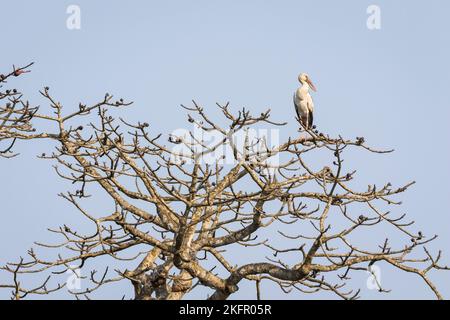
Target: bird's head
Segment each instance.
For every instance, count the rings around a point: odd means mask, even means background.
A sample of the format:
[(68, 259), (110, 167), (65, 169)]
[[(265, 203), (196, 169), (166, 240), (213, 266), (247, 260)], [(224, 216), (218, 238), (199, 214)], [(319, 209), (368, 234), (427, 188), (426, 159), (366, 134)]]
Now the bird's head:
[(302, 84), (307, 83), (313, 91), (316, 91), (316, 88), (312, 82), (308, 74), (304, 73), (301, 73), (298, 77), (299, 82)]

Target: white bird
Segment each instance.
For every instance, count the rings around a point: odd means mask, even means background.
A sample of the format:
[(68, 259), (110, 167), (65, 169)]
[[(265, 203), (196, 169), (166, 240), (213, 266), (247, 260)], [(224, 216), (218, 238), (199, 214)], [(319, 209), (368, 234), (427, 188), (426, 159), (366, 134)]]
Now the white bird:
[(302, 86), (298, 88), (294, 94), (294, 99), (293, 97), (296, 112), (299, 120), (306, 129), (310, 129), (313, 125), (313, 120), (314, 104), (311, 96), (309, 92), (310, 88), (311, 90), (316, 91), (315, 85), (311, 82), (310, 78), (307, 73), (303, 73), (298, 76), (298, 79)]

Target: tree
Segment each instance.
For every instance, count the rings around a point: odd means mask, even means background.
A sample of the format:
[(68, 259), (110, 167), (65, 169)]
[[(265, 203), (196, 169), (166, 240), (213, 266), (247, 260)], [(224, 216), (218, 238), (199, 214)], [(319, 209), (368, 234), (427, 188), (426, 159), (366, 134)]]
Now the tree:
[[(432, 270), (449, 270), (439, 264), (441, 252), (434, 255), (424, 247), (437, 236), (428, 237), (412, 229), (412, 223), (405, 222), (405, 215), (396, 216), (385, 208), (400, 205), (395, 196), (407, 190), (414, 182), (394, 189), (390, 182), (380, 187), (371, 184), (366, 190), (354, 190), (352, 186), (357, 171), (346, 169), (343, 163), (345, 151), (351, 148), (376, 154), (392, 152), (370, 148), (362, 137), (354, 139), (334, 138), (315, 129), (303, 129), (283, 143), (271, 147), (265, 137), (253, 137), (250, 130), (258, 126), (281, 128), (284, 124), (270, 120), (270, 110), (254, 116), (244, 109), (234, 114), (228, 104), (217, 104), (225, 121), (213, 121), (196, 101), (190, 107), (182, 106), (188, 114), (187, 122), (193, 129), (165, 140), (161, 134), (153, 135), (148, 123), (133, 124), (111, 115), (111, 108), (121, 108), (132, 104), (107, 94), (98, 103), (88, 106), (80, 103), (78, 110), (66, 113), (64, 107), (45, 88), (40, 92), (53, 112), (41, 113), (40, 107), (31, 108), (17, 90), (0, 94), (1, 99), (8, 99), (11, 105), (0, 104), (1, 140), (21, 139), (25, 140), (50, 139), (58, 144), (52, 153), (43, 153), (40, 158), (55, 161), (58, 176), (69, 181), (74, 190), (59, 194), (78, 210), (91, 225), (91, 231), (83, 233), (65, 225), (51, 232), (61, 235), (62, 243), (37, 245), (57, 251), (59, 256), (52, 260), (41, 259), (32, 248), (27, 257), (7, 264), (1, 269), (12, 274), (12, 282), (0, 286), (13, 291), (13, 297), (19, 299), (31, 294), (47, 294), (66, 287), (65, 279), (51, 280), (78, 264), (77, 268), (103, 257), (112, 260), (108, 265), (123, 264), (127, 267), (102, 270), (100, 277), (94, 267), (89, 276), (90, 285), (82, 290), (68, 290), (78, 298), (86, 296), (105, 285), (119, 281), (129, 281), (133, 286), (136, 299), (180, 299), (195, 290), (204, 290), (209, 299), (226, 299), (238, 290), (242, 281), (254, 281), (258, 299), (261, 281), (273, 282), (284, 292), (295, 290), (305, 293), (330, 291), (345, 299), (358, 298), (359, 290), (346, 289), (346, 280), (355, 272), (372, 272), (374, 264), (384, 262), (400, 270), (420, 276), (438, 299), (443, 298), (427, 275)], [(114, 209), (109, 212), (89, 212), (82, 204), (89, 197), (99, 197), (101, 192), (106, 195)], [(42, 278), (42, 284), (31, 289), (26, 288), (18, 278), (27, 274)], [(380, 228), (397, 232), (406, 240), (401, 243), (394, 243), (379, 233)], [(53, 122), (55, 132), (39, 132), (34, 122)], [(358, 233), (378, 239), (376, 243), (354, 243)], [(246, 254), (250, 259), (258, 253), (257, 261), (237, 263)], [(4, 156), (11, 152), (9, 147), (2, 152)], [(89, 119), (88, 124), (81, 125), (82, 119)], [(379, 291), (385, 291), (377, 281)]]

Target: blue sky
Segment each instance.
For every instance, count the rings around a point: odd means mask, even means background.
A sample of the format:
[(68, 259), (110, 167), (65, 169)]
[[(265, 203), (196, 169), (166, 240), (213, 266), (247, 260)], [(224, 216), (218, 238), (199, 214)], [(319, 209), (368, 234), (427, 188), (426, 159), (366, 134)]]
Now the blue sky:
[[(318, 90), (314, 95), (316, 110), (315, 120), (323, 131), (348, 137), (365, 136), (370, 145), (396, 149), (395, 153), (383, 156), (361, 155), (348, 161), (359, 170), (362, 183), (391, 181), (399, 185), (415, 179), (418, 183), (403, 196), (402, 208), (427, 234), (440, 236), (431, 248), (444, 250), (446, 262), (450, 261), (450, 217), (447, 206), (450, 154), (449, 149), (450, 53), (448, 12), (450, 5), (448, 1), (260, 1), (136, 1), (127, 3), (104, 1), (46, 1), (2, 1), (1, 17), (3, 29), (0, 70), (8, 71), (12, 64), (22, 65), (35, 60), (31, 75), (15, 79), (15, 84), (36, 104), (44, 103), (36, 92), (46, 84), (68, 110), (76, 109), (78, 102), (95, 102), (107, 92), (134, 101), (135, 107), (123, 111), (126, 118), (135, 121), (144, 119), (150, 123), (154, 132), (168, 132), (186, 126), (186, 116), (178, 106), (194, 99), (204, 105), (211, 114), (216, 115), (215, 102), (229, 102), (236, 108), (245, 107), (256, 113), (271, 107), (274, 120), (290, 122), (280, 134), (283, 139), (296, 132), (291, 96), (297, 85), (297, 75), (301, 72), (309, 72)], [(44, 241), (50, 238), (45, 228), (68, 223), (77, 225), (82, 218), (55, 195), (69, 187), (57, 178), (49, 162), (38, 160), (34, 156), (52, 148), (50, 143), (41, 142), (19, 145), (21, 156), (11, 161), (0, 159), (0, 173), (2, 202), (0, 232), (0, 262), (10, 261), (25, 253), (35, 240)], [(393, 291), (387, 295), (365, 289), (364, 276), (352, 283), (363, 288), (362, 297), (380, 299), (403, 298), (432, 298), (431, 292), (414, 276), (401, 274), (386, 267), (383, 271), (383, 283)], [(71, 3), (81, 7), (81, 30), (66, 29), (66, 9)], [(373, 3), (381, 8), (381, 30), (370, 30), (366, 27), (367, 7)], [(450, 297), (450, 273), (441, 272), (431, 275), (446, 298)], [(130, 284), (125, 283), (100, 295), (106, 298), (114, 296), (121, 290), (130, 291)], [(253, 297), (253, 290), (244, 285), (237, 297)], [(271, 289), (265, 298), (284, 298), (281, 292)], [(9, 292), (1, 291), (0, 298), (8, 297)], [(332, 297), (318, 294), (307, 298)]]

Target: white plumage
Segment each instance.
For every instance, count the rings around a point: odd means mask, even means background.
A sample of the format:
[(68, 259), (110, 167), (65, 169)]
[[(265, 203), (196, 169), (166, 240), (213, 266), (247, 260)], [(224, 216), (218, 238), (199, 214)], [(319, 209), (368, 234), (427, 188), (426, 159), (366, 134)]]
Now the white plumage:
[(309, 77), (305, 72), (299, 75), (298, 79), (302, 86), (298, 88), (294, 94), (294, 102), (295, 108), (298, 118), (301, 123), (306, 129), (310, 129), (313, 125), (313, 120), (314, 104), (311, 96), (309, 90), (311, 89), (316, 92), (316, 89)]

